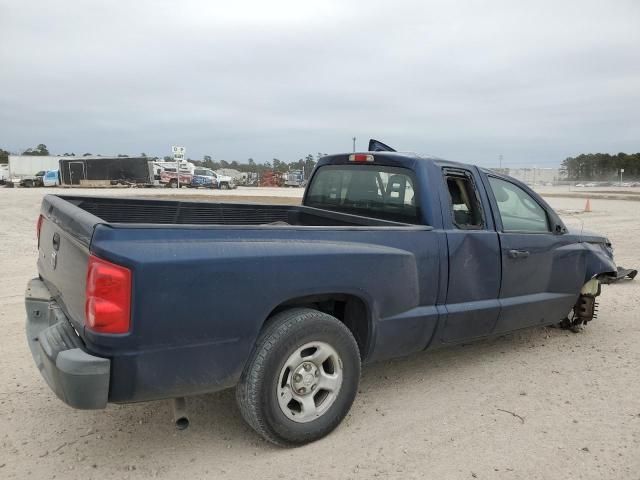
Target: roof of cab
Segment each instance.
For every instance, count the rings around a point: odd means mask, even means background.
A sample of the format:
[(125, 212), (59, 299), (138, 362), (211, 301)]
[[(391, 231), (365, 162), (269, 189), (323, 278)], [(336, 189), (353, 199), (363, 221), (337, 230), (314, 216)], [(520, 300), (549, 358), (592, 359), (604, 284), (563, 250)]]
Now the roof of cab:
[[(443, 159), (435, 156), (423, 155), (413, 152), (397, 152), (378, 151), (374, 152), (353, 152), (357, 153), (373, 155), (374, 158), (381, 159), (384, 163), (388, 165), (403, 166), (413, 168), (417, 162), (431, 163), (440, 166), (450, 166), (469, 167), (470, 165), (459, 162)], [(329, 164), (344, 164), (349, 162), (349, 156), (354, 153), (342, 153), (338, 154), (334, 154), (323, 157), (318, 161), (318, 166)]]

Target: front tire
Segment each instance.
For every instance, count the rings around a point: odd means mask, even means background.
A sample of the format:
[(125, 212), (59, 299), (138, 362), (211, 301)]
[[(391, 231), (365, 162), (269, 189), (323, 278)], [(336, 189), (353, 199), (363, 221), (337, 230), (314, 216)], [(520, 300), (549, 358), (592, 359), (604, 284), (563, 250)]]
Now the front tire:
[(281, 446), (292, 446), (305, 444), (324, 437), (337, 427), (349, 411), (357, 393), (360, 375), (360, 357), (357, 343), (348, 328), (336, 318), (316, 310), (305, 308), (297, 308), (278, 313), (272, 317), (259, 337), (255, 348), (244, 370), (236, 391), (236, 397), (243, 417), (248, 424), (268, 441)]

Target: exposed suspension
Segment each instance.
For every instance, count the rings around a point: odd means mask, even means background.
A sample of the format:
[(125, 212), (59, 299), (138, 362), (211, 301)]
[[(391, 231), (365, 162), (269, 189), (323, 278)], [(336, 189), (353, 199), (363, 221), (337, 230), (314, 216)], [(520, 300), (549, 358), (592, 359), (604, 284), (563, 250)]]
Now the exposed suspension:
[(579, 331), (582, 325), (586, 325), (590, 321), (597, 318), (598, 304), (596, 298), (601, 292), (601, 283), (596, 279), (592, 279), (583, 286), (580, 295), (569, 316), (560, 323), (561, 328), (569, 329), (575, 332)]

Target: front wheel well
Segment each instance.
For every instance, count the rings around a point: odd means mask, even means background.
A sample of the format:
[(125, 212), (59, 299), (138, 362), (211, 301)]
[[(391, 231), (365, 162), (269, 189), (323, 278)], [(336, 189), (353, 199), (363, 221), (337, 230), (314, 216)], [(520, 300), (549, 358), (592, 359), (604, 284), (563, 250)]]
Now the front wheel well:
[(371, 336), (371, 328), (370, 313), (366, 303), (360, 298), (354, 295), (346, 294), (321, 294), (319, 295), (309, 295), (288, 300), (282, 303), (272, 310), (269, 315), (262, 328), (263, 330), (274, 315), (285, 310), (297, 307), (311, 308), (328, 314), (340, 320), (352, 333), (358, 345), (360, 351), (361, 359), (365, 360), (369, 351)]

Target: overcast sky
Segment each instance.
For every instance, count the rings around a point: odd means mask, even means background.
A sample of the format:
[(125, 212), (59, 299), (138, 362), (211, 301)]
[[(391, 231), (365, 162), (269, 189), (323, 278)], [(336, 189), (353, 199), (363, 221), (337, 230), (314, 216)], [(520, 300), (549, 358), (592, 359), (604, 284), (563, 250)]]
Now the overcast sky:
[(399, 149), (492, 166), (502, 153), (505, 166), (552, 165), (571, 155), (586, 152), (640, 152), (640, 1), (463, 2), (443, 1), (224, 1), (52, 1), (0, 0), (0, 148), (19, 150), (44, 142), (53, 153), (117, 153), (167, 155), (173, 143), (186, 146), (188, 156), (197, 160), (206, 154), (230, 161), (296, 160), (308, 153), (350, 151), (353, 135), (361, 151), (372, 136)]

